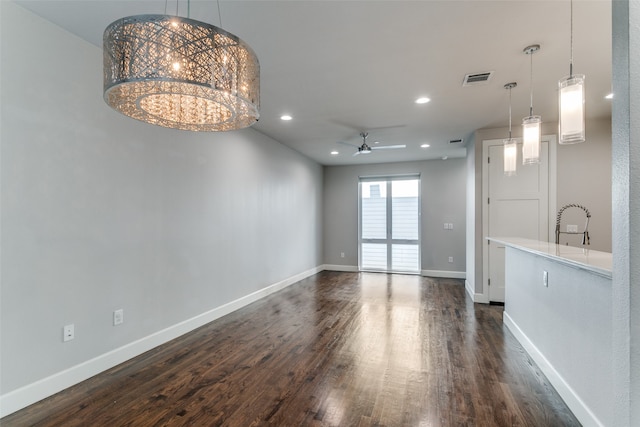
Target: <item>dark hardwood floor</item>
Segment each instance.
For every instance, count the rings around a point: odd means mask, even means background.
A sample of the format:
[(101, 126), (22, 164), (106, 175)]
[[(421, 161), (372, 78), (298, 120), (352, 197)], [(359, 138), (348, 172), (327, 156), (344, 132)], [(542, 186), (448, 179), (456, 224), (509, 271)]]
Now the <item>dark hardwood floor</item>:
[(40, 426), (302, 426), (573, 426), (579, 424), (550, 384), (502, 323), (502, 306), (474, 305), (465, 294), (462, 281), (403, 275), (322, 272), (82, 383), (0, 420), (2, 427), (35, 425)]

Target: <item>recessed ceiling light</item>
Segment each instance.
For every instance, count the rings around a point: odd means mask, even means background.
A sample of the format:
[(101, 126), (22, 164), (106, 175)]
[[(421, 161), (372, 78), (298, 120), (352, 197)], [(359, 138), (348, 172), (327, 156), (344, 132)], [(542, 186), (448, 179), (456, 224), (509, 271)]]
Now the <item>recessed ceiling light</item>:
[(337, 155), (340, 153), (337, 151), (333, 151), (329, 154), (333, 155)]
[(613, 93), (611, 93), (607, 95), (606, 94), (605, 99), (612, 99), (613, 97)]
[(284, 121), (288, 121), (292, 120), (292, 116), (290, 115), (283, 115), (279, 118)]
[(428, 97), (419, 97), (421, 98), (417, 98), (415, 101), (416, 104), (425, 104), (431, 101), (430, 100)]
[(430, 144), (425, 144), (427, 143), (423, 144), (419, 147), (424, 148), (429, 148), (430, 146)]

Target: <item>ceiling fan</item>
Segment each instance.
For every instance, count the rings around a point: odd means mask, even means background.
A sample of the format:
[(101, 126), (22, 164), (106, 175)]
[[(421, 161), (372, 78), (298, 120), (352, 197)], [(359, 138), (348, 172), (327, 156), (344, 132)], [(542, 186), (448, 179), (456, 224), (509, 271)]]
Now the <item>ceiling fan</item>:
[(360, 154), (370, 154), (373, 150), (396, 149), (402, 148), (406, 148), (406, 145), (402, 144), (402, 145), (375, 146), (371, 147), (367, 144), (366, 139), (369, 133), (365, 132), (361, 132), (360, 135), (362, 137), (363, 141), (362, 145), (359, 146), (357, 145), (341, 141), (338, 141), (338, 143), (356, 148), (358, 151), (353, 154), (354, 157)]

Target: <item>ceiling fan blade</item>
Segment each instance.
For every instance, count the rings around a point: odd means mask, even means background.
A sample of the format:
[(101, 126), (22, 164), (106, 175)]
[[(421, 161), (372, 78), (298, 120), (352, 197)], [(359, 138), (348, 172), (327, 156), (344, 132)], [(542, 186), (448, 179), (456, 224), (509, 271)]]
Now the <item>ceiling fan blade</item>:
[(358, 148), (359, 148), (359, 145), (357, 145), (342, 141), (337, 141), (338, 144), (346, 145), (351, 147)]
[(353, 155), (354, 157), (362, 153), (359, 151), (355, 152)]
[(402, 144), (404, 145), (398, 145), (380, 146), (376, 146), (370, 148), (373, 150), (392, 149), (394, 149), (406, 148), (406, 145)]

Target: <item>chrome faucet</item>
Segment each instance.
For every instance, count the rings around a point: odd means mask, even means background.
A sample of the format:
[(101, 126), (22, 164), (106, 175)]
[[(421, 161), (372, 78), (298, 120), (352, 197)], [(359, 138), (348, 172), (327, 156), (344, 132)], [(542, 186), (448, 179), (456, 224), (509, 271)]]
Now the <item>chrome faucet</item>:
[[(581, 205), (575, 204), (567, 204), (561, 208), (558, 212), (556, 222), (555, 237), (556, 235), (555, 243), (559, 245), (560, 234), (582, 234), (582, 245), (590, 245), (590, 239), (588, 231), (589, 222), (591, 215), (588, 209)], [(586, 216), (586, 220), (584, 230), (583, 232), (564, 232), (560, 231), (561, 223), (561, 218), (564, 211), (569, 208), (577, 208), (581, 209), (585, 212)]]

